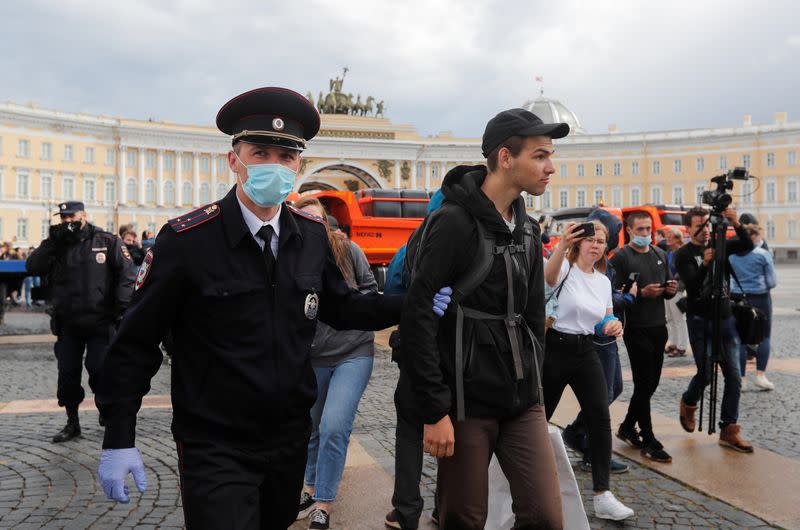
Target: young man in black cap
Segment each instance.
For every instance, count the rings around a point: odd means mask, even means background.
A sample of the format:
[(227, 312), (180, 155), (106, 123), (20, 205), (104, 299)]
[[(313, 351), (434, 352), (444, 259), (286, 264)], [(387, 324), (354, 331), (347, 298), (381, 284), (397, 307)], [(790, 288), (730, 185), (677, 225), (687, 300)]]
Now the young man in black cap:
[[(172, 372), (173, 433), (177, 444), (185, 521), (188, 528), (287, 528), (297, 516), (310, 430), (310, 410), (316, 399), (316, 379), (308, 356), (317, 318), (338, 329), (380, 329), (398, 322), (402, 298), (359, 293), (349, 288), (334, 260), (321, 219), (297, 211), (283, 202), (294, 184), (305, 143), (317, 134), (321, 121), (313, 105), (301, 94), (282, 88), (263, 88), (244, 93), (225, 104), (216, 116), (219, 129), (233, 138), (227, 161), (239, 181), (221, 201), (169, 221), (147, 253), (138, 276), (133, 301), (109, 349), (96, 402), (107, 421), (99, 474), (106, 495), (121, 502), (129, 502), (125, 480), (131, 472), (140, 491), (147, 487), (143, 464), (134, 442), (137, 411), (162, 360), (159, 344), (168, 330), (173, 337)], [(312, 517), (312, 528), (328, 529), (328, 513), (321, 512)], [(212, 249), (208, 259), (196, 260), (196, 248)]]
[(68, 418), (66, 426), (52, 438), (54, 443), (65, 442), (81, 435), (78, 407), (86, 395), (81, 385), (83, 355), (86, 350), (86, 366), (91, 387), (96, 390), (96, 377), (112, 334), (114, 324), (120, 319), (132, 296), (135, 270), (129, 251), (117, 237), (88, 223), (83, 202), (67, 201), (59, 205), (60, 224), (51, 225), (49, 235), (27, 259), (26, 270), (32, 275), (49, 277), (53, 298), (53, 309), (50, 326), (57, 339), (54, 348), (58, 364), (58, 382), (57, 397), (60, 406), (65, 407)]
[[(495, 453), (510, 483), (517, 528), (561, 528), (563, 524), (560, 493), (553, 450), (549, 439), (541, 389), (544, 328), (543, 269), (539, 225), (527, 217), (521, 191), (541, 196), (555, 171), (551, 158), (554, 151), (552, 140), (568, 134), (568, 124), (544, 124), (537, 116), (521, 108), (498, 113), (486, 126), (482, 147), (488, 166), (458, 166), (448, 173), (443, 182), (444, 205), (430, 223), (418, 250), (417, 267), (406, 298), (401, 327), (416, 331), (403, 337), (401, 379), (406, 381), (401, 400), (423, 424), (423, 449), (439, 459), (437, 494), (440, 523), (443, 528), (484, 529), (487, 514), (488, 468), (491, 455)], [(478, 240), (479, 228), (494, 241), (489, 271), (483, 282), (459, 300), (455, 286), (482, 248)], [(440, 321), (430, 314), (428, 299), (444, 285), (454, 285), (453, 303), (460, 304)]]

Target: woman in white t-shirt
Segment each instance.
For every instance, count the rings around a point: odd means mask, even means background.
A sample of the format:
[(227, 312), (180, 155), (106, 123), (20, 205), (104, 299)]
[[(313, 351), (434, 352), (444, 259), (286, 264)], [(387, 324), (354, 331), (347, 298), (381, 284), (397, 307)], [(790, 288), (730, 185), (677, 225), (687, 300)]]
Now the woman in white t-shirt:
[(612, 293), (610, 281), (605, 274), (608, 231), (604, 224), (593, 220), (595, 234), (584, 238), (576, 223), (569, 226), (544, 269), (545, 280), (558, 297), (558, 307), (555, 321), (547, 332), (543, 376), (543, 386), (546, 414), (549, 420), (558, 404), (565, 387), (569, 384), (577, 398), (588, 423), (594, 495), (593, 503), (596, 517), (605, 519), (620, 520), (633, 516), (634, 512), (616, 499), (609, 489), (611, 450), (611, 433), (607, 387), (602, 365), (594, 350), (593, 339), (595, 334), (616, 337), (622, 336), (622, 325), (613, 314)]

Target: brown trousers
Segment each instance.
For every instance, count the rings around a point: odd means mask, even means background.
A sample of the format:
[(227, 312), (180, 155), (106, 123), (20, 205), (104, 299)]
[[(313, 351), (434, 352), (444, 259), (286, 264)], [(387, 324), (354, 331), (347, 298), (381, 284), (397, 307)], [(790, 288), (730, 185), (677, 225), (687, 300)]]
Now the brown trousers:
[(453, 458), (439, 458), (437, 494), (441, 530), (483, 530), (486, 521), (488, 508), (488, 468), (492, 454), (496, 454), (500, 465), (509, 482), (516, 529), (561, 529), (563, 525), (561, 498), (554, 453), (548, 434), (544, 406), (536, 405), (514, 418), (502, 421), (489, 419), (469, 418), (461, 422), (454, 421), (455, 447)]

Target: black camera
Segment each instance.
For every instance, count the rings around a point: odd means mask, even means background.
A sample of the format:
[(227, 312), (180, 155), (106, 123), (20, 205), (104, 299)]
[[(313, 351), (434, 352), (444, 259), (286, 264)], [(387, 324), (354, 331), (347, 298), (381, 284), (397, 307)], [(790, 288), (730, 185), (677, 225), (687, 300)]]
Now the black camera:
[(733, 180), (740, 180), (747, 181), (750, 177), (748, 170), (743, 167), (737, 167), (724, 174), (711, 178), (711, 182), (717, 184), (716, 189), (712, 190), (703, 191), (701, 197), (703, 203), (712, 207), (712, 213), (719, 214), (729, 207), (732, 202), (732, 196), (726, 192), (733, 189)]

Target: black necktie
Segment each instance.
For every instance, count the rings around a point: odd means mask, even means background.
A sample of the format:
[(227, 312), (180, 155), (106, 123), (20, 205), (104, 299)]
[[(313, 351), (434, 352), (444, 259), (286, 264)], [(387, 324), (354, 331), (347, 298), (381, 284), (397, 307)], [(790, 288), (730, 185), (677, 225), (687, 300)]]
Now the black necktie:
[(271, 241), (275, 231), (271, 225), (265, 225), (258, 230), (257, 234), (265, 243), (263, 251), (268, 273), (268, 277), (271, 283), (273, 283), (275, 264), (275, 258), (271, 249)]

